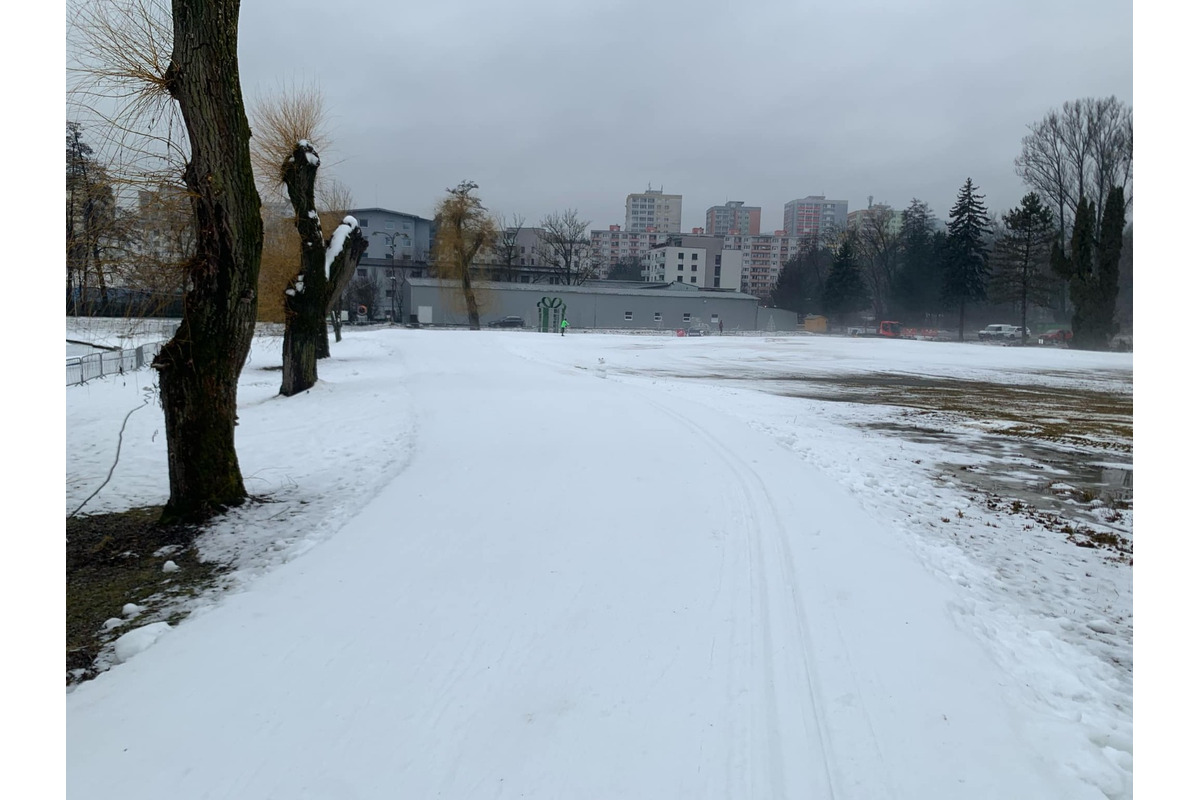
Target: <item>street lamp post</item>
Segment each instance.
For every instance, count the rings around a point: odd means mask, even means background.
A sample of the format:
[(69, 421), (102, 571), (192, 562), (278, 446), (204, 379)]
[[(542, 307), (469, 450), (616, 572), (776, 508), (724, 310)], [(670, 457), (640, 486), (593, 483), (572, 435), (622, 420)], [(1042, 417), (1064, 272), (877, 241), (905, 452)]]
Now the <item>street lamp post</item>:
[(378, 235), (384, 237), (388, 247), (390, 260), (394, 263), (388, 275), (392, 287), (391, 292), (391, 308), (393, 325), (398, 321), (398, 313), (402, 310), (402, 306), (398, 310), (397, 283), (395, 272), (395, 253), (398, 239), (402, 238), (406, 243), (411, 243), (411, 237), (406, 233), (399, 231), (392, 233), (388, 233), (384, 231), (373, 231), (371, 235)]
[(396, 324), (397, 320), (397, 288), (396, 277), (393, 270), (393, 274), (389, 275), (391, 283), (391, 311), (393, 324)]

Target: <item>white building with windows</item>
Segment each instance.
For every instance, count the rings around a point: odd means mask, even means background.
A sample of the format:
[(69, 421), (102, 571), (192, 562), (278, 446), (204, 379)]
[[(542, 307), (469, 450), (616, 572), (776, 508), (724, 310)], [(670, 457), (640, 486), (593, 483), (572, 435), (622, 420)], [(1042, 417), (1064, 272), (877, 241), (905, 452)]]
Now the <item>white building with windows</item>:
[(633, 234), (651, 231), (667, 233), (679, 233), (681, 229), (682, 207), (682, 195), (666, 194), (661, 190), (648, 189), (647, 192), (627, 195), (626, 208), (625, 229)]
[(652, 247), (643, 258), (642, 276), (644, 281), (683, 284), (698, 288), (741, 291), (741, 254), (730, 256), (732, 251), (725, 249), (725, 237), (701, 235), (678, 235), (667, 236), (665, 241)]
[(619, 225), (612, 225), (606, 230), (592, 230), (590, 234), (594, 262), (606, 270), (623, 261), (636, 261), (640, 263), (651, 247), (666, 241), (670, 234), (663, 232), (632, 232), (624, 229)]

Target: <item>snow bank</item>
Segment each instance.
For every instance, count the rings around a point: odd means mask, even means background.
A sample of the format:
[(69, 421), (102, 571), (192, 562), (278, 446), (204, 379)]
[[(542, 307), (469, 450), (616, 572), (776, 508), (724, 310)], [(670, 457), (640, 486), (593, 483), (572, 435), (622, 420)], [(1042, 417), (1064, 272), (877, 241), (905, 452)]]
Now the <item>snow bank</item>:
[(157, 622), (128, 631), (115, 641), (113, 648), (113, 655), (117, 663), (124, 663), (134, 656), (146, 650), (152, 645), (164, 634), (170, 630), (170, 625), (165, 622)]

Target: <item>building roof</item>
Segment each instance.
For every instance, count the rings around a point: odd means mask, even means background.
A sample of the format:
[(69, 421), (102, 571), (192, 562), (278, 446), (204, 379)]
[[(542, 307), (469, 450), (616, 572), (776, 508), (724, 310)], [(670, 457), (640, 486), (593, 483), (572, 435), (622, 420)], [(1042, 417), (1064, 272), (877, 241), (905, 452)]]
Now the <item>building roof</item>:
[(356, 216), (367, 213), (380, 212), (397, 216), (423, 220), (432, 222), (432, 220), (415, 214), (379, 207), (361, 207), (357, 208), (348, 209), (346, 213)]
[[(738, 291), (703, 288), (667, 282), (657, 283), (646, 283), (639, 287), (633, 282), (614, 281), (615, 286), (604, 286), (604, 281), (572, 286), (542, 283), (536, 284), (483, 281), (472, 281), (474, 287), (488, 289), (505, 289), (544, 294), (594, 294), (628, 296), (661, 296), (663, 292), (678, 292), (681, 287), (699, 294), (725, 299), (760, 302), (758, 297)], [(415, 287), (437, 288), (449, 284), (457, 286), (457, 282), (431, 278), (409, 278), (406, 282)]]

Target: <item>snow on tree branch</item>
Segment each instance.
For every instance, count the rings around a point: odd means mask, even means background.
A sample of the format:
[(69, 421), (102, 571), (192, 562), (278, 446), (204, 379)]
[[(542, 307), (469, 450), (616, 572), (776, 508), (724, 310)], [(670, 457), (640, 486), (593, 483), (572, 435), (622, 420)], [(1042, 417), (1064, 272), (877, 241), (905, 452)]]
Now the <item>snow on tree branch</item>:
[(325, 277), (329, 279), (330, 269), (334, 261), (340, 254), (346, 239), (352, 231), (359, 227), (357, 220), (353, 216), (347, 215), (339, 226), (334, 230), (326, 250), (325, 265)]

